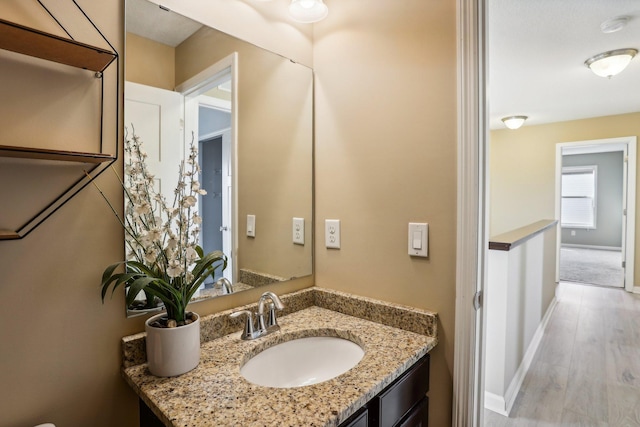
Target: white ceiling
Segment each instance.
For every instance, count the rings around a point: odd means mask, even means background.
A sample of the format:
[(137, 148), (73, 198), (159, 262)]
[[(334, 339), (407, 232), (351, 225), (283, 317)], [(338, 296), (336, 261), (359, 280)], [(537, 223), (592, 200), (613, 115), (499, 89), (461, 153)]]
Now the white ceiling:
[[(511, 115), (529, 115), (525, 126), (529, 125), (635, 112), (640, 112), (640, 55), (636, 56), (622, 73), (609, 79), (596, 76), (583, 64), (586, 59), (596, 54), (615, 49), (628, 48), (640, 49), (640, 0), (489, 0), (488, 46), (489, 50), (489, 76), (488, 91), (491, 129), (505, 129), (500, 118)], [(600, 31), (602, 21), (625, 14), (631, 18), (625, 28), (618, 32), (607, 34)]]
[(146, 0), (126, 0), (126, 30), (140, 36), (148, 38), (172, 47), (175, 47), (199, 29), (202, 25), (188, 18), (182, 16), (176, 13), (169, 13), (165, 10), (161, 9), (158, 5)]

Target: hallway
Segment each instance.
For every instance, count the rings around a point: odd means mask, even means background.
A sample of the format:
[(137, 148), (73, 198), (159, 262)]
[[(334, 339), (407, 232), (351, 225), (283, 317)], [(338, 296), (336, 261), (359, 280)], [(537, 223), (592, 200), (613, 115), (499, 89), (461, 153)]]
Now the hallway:
[(552, 316), (531, 367), (524, 382), (508, 419), (485, 409), (485, 426), (496, 427), (551, 426), (613, 427), (622, 426), (629, 427), (640, 426), (640, 295), (630, 294), (620, 289), (616, 289), (562, 282), (557, 289), (558, 304)]

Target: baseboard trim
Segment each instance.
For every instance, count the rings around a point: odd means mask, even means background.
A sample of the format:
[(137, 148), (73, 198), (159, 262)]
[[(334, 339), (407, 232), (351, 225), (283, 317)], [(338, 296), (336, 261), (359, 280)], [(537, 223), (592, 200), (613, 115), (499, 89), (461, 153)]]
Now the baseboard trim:
[(546, 328), (550, 320), (552, 314), (558, 303), (555, 295), (547, 309), (533, 336), (521, 363), (506, 391), (504, 397), (485, 391), (485, 408), (508, 417), (522, 384), (540, 344)]
[(504, 409), (506, 406), (505, 402), (504, 397), (487, 391), (485, 391), (484, 396), (484, 400), (485, 408), (501, 415), (508, 417), (509, 414)]
[(562, 242), (561, 247), (574, 248), (593, 249), (598, 250), (617, 251), (621, 251), (622, 249), (621, 247), (601, 246), (589, 245), (575, 244), (571, 244), (563, 243)]

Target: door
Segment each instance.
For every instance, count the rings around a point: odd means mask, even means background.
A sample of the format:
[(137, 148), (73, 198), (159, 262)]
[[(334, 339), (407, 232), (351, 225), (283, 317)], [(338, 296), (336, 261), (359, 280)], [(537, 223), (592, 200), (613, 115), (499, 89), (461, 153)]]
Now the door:
[[(216, 136), (208, 136), (200, 139), (199, 146), (200, 164), (202, 168), (202, 186), (207, 192), (207, 196), (201, 199), (202, 210), (201, 214), (204, 220), (202, 224), (201, 245), (206, 253), (215, 250), (221, 250), (226, 254), (230, 253), (232, 245), (232, 192), (231, 179), (230, 130), (226, 129)], [(232, 281), (232, 268), (227, 268), (222, 274), (217, 271), (213, 281), (223, 276)]]
[[(232, 76), (228, 75), (221, 78), (217, 76), (210, 83), (203, 82), (197, 91), (185, 94), (185, 110), (186, 136), (198, 142), (200, 150), (200, 164), (203, 170), (203, 187), (207, 192), (207, 196), (201, 199), (203, 210), (201, 214), (203, 219), (201, 239), (201, 245), (205, 251), (222, 250), (227, 256), (227, 267), (221, 276), (234, 283), (233, 248), (233, 160), (231, 144), (231, 105), (230, 101), (206, 95), (212, 89), (216, 89), (228, 82)], [(219, 279), (218, 274), (213, 280)]]
[[(595, 197), (603, 197), (602, 202), (595, 201), (603, 212), (595, 212), (602, 230), (597, 229), (582, 231), (578, 229), (566, 229), (559, 233), (558, 245), (557, 280), (569, 280), (606, 286), (624, 287), (628, 292), (634, 291), (633, 279), (634, 271), (633, 262), (625, 262), (634, 258), (635, 238), (635, 199), (636, 137), (623, 137), (607, 139), (556, 144), (556, 217), (562, 218), (561, 202), (562, 190), (562, 166), (576, 166), (576, 161), (567, 162), (572, 158), (577, 158), (582, 155), (584, 160), (598, 165), (598, 174), (602, 176), (597, 185), (603, 187)], [(612, 227), (615, 222), (621, 225), (615, 238), (619, 238), (618, 242), (606, 243), (612, 239), (605, 236), (605, 229)], [(585, 236), (591, 234), (593, 241), (579, 240), (581, 232)], [(612, 165), (610, 160), (604, 158), (617, 155), (619, 160)], [(616, 217), (605, 219), (603, 213), (609, 215), (617, 209)], [(616, 179), (610, 175), (622, 172)], [(588, 262), (592, 257), (594, 262)], [(608, 198), (605, 203), (604, 196)], [(612, 199), (615, 194), (619, 195)]]
[(144, 148), (147, 153), (147, 163), (151, 172), (155, 177), (156, 190), (166, 198), (168, 205), (172, 203), (175, 188), (178, 180), (179, 166), (177, 159), (183, 159), (183, 96), (179, 93), (125, 81), (125, 137), (131, 138), (135, 134), (142, 140)]

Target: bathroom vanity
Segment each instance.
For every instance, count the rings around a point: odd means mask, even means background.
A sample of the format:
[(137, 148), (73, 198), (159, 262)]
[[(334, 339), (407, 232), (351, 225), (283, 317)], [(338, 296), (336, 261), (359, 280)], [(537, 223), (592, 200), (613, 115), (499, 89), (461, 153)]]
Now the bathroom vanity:
[[(254, 340), (240, 340), (242, 322), (229, 318), (230, 311), (202, 318), (201, 362), (197, 368), (181, 376), (172, 378), (158, 378), (149, 373), (144, 362), (144, 334), (123, 338), (123, 376), (140, 398), (141, 427), (170, 426), (326, 426), (370, 427), (375, 426), (426, 426), (428, 409), (429, 352), (437, 343), (437, 314), (318, 288), (311, 288), (281, 297), (287, 308), (279, 320), (281, 328), (279, 332)], [(250, 383), (240, 374), (240, 368), (250, 359), (264, 350), (283, 342), (311, 336), (337, 337), (353, 341), (364, 349), (364, 355), (358, 364), (346, 372), (330, 380), (308, 386), (287, 388), (264, 387)], [(255, 304), (238, 309), (255, 309)]]

